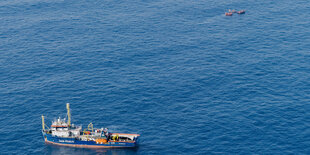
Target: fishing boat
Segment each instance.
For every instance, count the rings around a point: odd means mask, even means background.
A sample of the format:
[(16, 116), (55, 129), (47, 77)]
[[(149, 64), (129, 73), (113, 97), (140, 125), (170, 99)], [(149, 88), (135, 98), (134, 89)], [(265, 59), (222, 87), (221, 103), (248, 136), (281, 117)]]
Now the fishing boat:
[(245, 10), (239, 10), (241, 11), (237, 11), (237, 14), (245, 14)]
[(87, 128), (83, 130), (82, 126), (78, 126), (71, 123), (71, 119), (70, 106), (68, 102), (66, 106), (67, 110), (67, 122), (65, 117), (64, 119), (59, 118), (52, 122), (50, 129), (44, 122), (44, 117), (42, 114), (42, 132), (45, 143), (66, 146), (86, 148), (116, 148), (133, 147), (137, 146), (139, 134), (115, 133), (110, 133), (107, 128), (94, 128), (92, 123), (89, 124)]

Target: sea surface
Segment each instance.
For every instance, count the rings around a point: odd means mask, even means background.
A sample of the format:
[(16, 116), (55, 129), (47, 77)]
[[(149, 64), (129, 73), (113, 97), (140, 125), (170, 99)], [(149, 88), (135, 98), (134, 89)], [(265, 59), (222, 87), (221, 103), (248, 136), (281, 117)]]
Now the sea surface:
[[(123, 154), (310, 154), (310, 18), (309, 14), (310, 4), (308, 0), (223, 0), (100, 0), (0, 0), (0, 154)], [(72, 122), (86, 127), (91, 121), (97, 128), (106, 127), (112, 132), (120, 132), (137, 133), (141, 135), (139, 147), (134, 149), (86, 149), (45, 145), (41, 133), (41, 114), (45, 115), (47, 125), (56, 118), (66, 116), (66, 102), (71, 104)], [(227, 17), (223, 14), (229, 9), (246, 10), (246, 14)]]

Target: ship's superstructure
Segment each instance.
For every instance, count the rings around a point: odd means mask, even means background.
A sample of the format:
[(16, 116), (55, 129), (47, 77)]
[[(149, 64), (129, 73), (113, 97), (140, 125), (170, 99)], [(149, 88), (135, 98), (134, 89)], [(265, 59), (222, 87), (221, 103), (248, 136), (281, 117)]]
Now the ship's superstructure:
[[(59, 118), (52, 122), (51, 128), (49, 128), (45, 125), (44, 121), (44, 117), (42, 114), (42, 132), (44, 139), (46, 143), (56, 144), (60, 145), (78, 147), (101, 148), (125, 147), (135, 147), (137, 144), (138, 137), (141, 135), (137, 134), (115, 133), (109, 133), (107, 128), (101, 128), (99, 129), (93, 128), (93, 124), (91, 122), (86, 129), (82, 130), (82, 126), (77, 126), (71, 123), (71, 115), (70, 110), (69, 103), (67, 103), (67, 112), (68, 120)], [(48, 129), (45, 129), (46, 126)]]

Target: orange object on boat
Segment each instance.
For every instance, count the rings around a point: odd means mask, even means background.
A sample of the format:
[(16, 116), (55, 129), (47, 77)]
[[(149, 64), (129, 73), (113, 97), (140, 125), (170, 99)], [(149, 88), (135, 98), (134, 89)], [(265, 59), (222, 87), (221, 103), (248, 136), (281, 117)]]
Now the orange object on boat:
[(225, 14), (227, 16), (232, 16), (232, 13), (230, 12), (227, 13), (226, 11)]
[(96, 143), (107, 143), (107, 140), (105, 139), (96, 139)]

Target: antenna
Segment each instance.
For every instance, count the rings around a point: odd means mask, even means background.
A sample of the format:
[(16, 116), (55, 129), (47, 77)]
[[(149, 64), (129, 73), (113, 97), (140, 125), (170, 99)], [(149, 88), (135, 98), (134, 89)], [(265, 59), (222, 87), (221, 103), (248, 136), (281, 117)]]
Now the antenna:
[(70, 107), (68, 102), (66, 106), (67, 108), (68, 122), (67, 121), (68, 126), (71, 126), (71, 120)]

